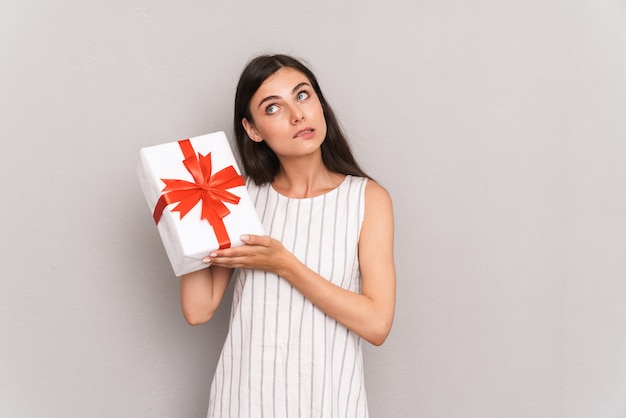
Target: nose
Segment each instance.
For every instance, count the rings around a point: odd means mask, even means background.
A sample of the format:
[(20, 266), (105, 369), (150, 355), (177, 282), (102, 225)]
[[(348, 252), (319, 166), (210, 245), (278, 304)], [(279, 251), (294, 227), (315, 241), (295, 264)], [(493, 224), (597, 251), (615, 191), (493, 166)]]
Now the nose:
[(293, 106), (292, 109), (291, 115), (292, 123), (295, 124), (305, 119), (304, 113), (301, 108), (297, 107), (299, 106)]

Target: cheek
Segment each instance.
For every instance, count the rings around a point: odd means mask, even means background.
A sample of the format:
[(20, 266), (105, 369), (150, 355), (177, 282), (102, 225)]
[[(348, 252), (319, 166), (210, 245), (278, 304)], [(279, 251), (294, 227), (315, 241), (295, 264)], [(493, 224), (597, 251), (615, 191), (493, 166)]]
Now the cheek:
[(316, 112), (320, 119), (323, 119), (325, 123), (325, 116), (324, 111), (320, 103), (317, 108)]
[(256, 125), (257, 131), (262, 138), (267, 141), (279, 135), (284, 129), (285, 124), (282, 122), (280, 117), (273, 117), (265, 120), (261, 123)]
[(267, 130), (270, 130), (276, 132), (290, 129), (291, 118), (288, 112), (281, 112), (281, 113), (270, 118), (268, 118), (265, 126)]

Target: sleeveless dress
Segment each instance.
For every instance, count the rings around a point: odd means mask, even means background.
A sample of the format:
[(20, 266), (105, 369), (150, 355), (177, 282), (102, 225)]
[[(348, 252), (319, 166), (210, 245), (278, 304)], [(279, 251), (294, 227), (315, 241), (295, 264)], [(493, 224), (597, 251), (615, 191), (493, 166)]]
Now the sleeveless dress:
[[(236, 277), (229, 329), (211, 387), (208, 417), (271, 418), (275, 417), (320, 418), (368, 417), (362, 358), (362, 339), (314, 306), (285, 280), (275, 274), (254, 270), (241, 269)], [(323, 277), (344, 288), (361, 293), (361, 279), (358, 257), (358, 240), (363, 219), (366, 178), (347, 176), (338, 187), (322, 195), (303, 199), (289, 198), (278, 193), (268, 184), (258, 187), (248, 178), (247, 187), (267, 234), (277, 239), (301, 261)]]

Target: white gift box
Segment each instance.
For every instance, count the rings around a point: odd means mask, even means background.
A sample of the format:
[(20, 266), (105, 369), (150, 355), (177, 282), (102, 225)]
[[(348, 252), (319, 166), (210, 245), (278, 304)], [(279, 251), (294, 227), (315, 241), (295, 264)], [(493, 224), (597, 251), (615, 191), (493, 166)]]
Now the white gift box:
[[(174, 272), (178, 276), (205, 268), (202, 259), (214, 250), (242, 245), (240, 236), (246, 234), (265, 235), (256, 210), (250, 199), (226, 136), (222, 131), (179, 141), (142, 148), (138, 170), (139, 180), (148, 205), (153, 214), (158, 230)], [(207, 218), (206, 213), (217, 227), (212, 226)], [(181, 197), (186, 202), (178, 207)], [(212, 212), (221, 210), (218, 216)], [(230, 179), (223, 184), (224, 177)], [(186, 206), (186, 209), (176, 210)]]

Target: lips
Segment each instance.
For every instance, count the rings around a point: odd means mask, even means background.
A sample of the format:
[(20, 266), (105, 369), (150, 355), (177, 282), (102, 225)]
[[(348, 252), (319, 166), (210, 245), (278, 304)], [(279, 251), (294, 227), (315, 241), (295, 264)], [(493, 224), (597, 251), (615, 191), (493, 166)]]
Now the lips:
[(311, 137), (314, 133), (315, 129), (313, 128), (306, 128), (297, 132), (293, 137), (294, 138), (306, 138)]

